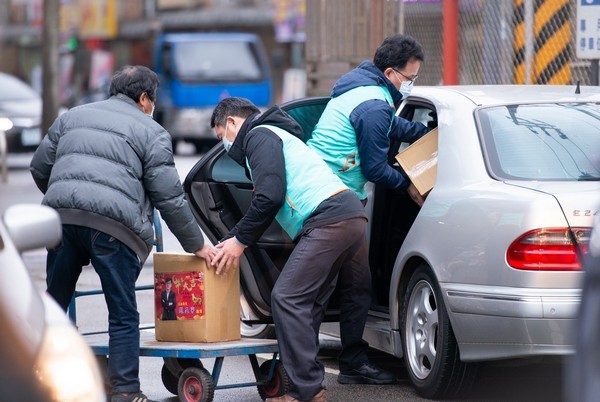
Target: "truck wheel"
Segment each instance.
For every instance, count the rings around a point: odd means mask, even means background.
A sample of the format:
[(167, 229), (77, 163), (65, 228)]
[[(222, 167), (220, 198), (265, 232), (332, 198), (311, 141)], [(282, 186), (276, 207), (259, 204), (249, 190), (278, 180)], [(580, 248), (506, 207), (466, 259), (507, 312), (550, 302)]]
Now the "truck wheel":
[(415, 389), (420, 396), (427, 398), (453, 398), (466, 394), (474, 385), (477, 369), (477, 365), (473, 363), (468, 364), (461, 361), (458, 345), (454, 335), (440, 289), (431, 271), (427, 265), (421, 265), (415, 271), (410, 279), (403, 302), (400, 319), (405, 366)]

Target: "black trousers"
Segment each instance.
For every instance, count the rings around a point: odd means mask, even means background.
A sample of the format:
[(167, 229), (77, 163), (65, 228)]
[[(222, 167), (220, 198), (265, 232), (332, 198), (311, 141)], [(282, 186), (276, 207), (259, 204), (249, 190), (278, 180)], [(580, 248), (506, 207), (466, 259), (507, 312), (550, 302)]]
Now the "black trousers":
[(370, 304), (370, 294), (371, 284), (366, 237), (367, 221), (363, 218), (355, 218), (326, 226), (314, 228), (303, 234), (283, 269), (274, 287), (272, 294), (272, 310), (280, 351), (281, 358), (292, 383), (289, 392), (294, 398), (301, 400), (309, 400), (320, 391), (324, 377), (324, 368), (317, 358), (319, 347), (319, 329), (325, 313), (328, 301), (335, 288), (338, 276), (341, 287), (341, 302), (354, 308), (341, 308), (344, 316), (341, 323), (342, 341), (346, 346), (350, 358), (360, 358), (364, 343), (362, 336)]

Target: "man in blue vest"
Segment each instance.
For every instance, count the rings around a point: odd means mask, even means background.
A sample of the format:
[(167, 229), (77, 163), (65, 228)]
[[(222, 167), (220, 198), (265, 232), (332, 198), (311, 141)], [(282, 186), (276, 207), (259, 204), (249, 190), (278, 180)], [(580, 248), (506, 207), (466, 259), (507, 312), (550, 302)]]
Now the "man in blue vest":
[[(337, 81), (332, 90), (331, 98), (306, 144), (318, 153), (340, 179), (359, 196), (365, 206), (367, 202), (367, 192), (365, 188), (367, 181), (389, 188), (407, 192), (418, 205), (422, 205), (424, 201), (415, 186), (398, 171), (388, 164), (388, 155), (390, 147), (390, 139), (411, 143), (423, 136), (429, 129), (419, 122), (410, 122), (395, 115), (395, 108), (410, 92), (417, 77), (424, 55), (421, 45), (411, 36), (396, 34), (385, 39), (375, 53), (373, 62), (365, 61)], [(370, 304), (370, 292), (363, 292), (364, 285), (356, 283), (353, 278), (340, 275), (338, 286), (342, 293), (353, 294), (353, 303), (341, 305), (340, 331), (342, 343), (342, 351), (339, 357), (340, 374), (337, 382), (345, 384), (383, 384), (395, 382), (395, 376), (368, 363), (367, 352), (369, 344), (362, 339), (364, 327), (356, 324), (356, 315), (362, 314), (358, 321), (365, 324)], [(346, 309), (353, 312), (352, 319), (344, 319)]]
[(250, 207), (244, 216), (217, 247), (218, 252), (211, 262), (216, 268), (216, 274), (222, 274), (235, 268), (244, 249), (256, 242), (274, 218), (296, 244), (273, 289), (271, 304), (282, 361), (292, 383), (288, 394), (266, 401), (327, 401), (323, 386), (324, 366), (317, 360), (319, 328), (329, 299), (334, 289), (337, 276), (342, 272), (352, 272), (360, 284), (370, 279), (367, 255), (366, 233), (367, 221), (364, 209), (359, 199), (331, 170), (327, 165), (296, 136), (301, 134), (301, 128), (291, 117), (277, 107), (272, 107), (263, 114), (246, 98), (226, 98), (217, 105), (211, 117), (211, 125), (232, 159), (248, 168), (254, 185), (254, 194)]

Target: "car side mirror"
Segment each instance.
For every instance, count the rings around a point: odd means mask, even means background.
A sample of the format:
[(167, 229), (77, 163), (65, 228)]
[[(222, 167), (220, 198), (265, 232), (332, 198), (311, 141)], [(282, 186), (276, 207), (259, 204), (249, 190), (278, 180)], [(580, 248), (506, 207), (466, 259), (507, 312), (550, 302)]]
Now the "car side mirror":
[(17, 204), (7, 208), (3, 216), (4, 222), (12, 240), (15, 246), (20, 253), (38, 248), (45, 247), (51, 248), (59, 244), (62, 239), (62, 227), (59, 215), (54, 209), (46, 206), (35, 204)]

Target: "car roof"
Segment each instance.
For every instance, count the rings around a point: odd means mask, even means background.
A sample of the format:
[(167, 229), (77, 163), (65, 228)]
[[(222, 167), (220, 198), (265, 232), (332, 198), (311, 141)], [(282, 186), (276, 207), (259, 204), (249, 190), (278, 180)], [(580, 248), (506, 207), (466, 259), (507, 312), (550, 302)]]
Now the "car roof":
[(502, 104), (560, 102), (600, 102), (600, 88), (593, 86), (580, 86), (580, 94), (575, 94), (577, 85), (461, 85), (455, 86), (415, 86), (412, 95), (441, 100), (455, 101), (461, 98), (465, 101), (469, 101), (478, 106), (486, 106)]

